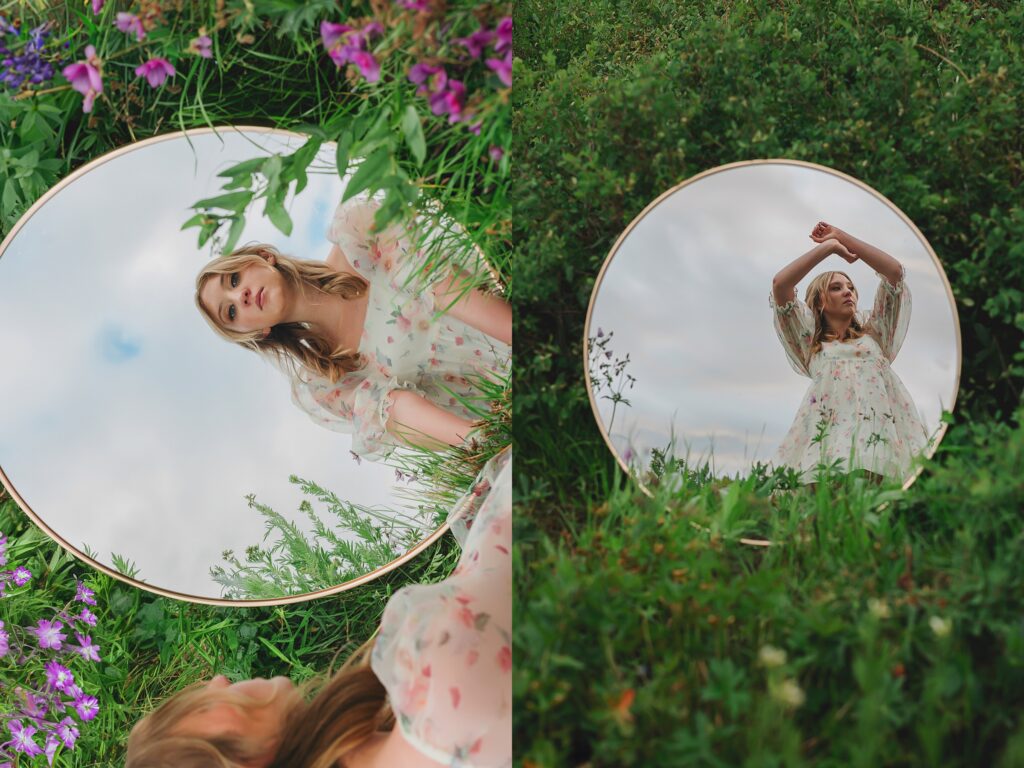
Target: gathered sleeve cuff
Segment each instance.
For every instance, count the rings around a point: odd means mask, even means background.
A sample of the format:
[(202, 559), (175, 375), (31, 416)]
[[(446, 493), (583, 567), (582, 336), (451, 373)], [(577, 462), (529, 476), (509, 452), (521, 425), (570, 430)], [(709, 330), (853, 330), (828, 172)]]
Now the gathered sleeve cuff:
[(350, 434), (352, 439), (351, 451), (360, 457), (373, 461), (382, 461), (392, 453), (399, 443), (386, 429), (391, 409), (391, 393), (398, 390), (411, 390), (423, 395), (412, 383), (399, 381), (396, 377), (382, 376), (373, 371), (356, 371), (333, 383), (319, 377), (303, 377), (293, 380), (292, 393), (293, 402), (310, 416), (313, 421), (320, 425), (338, 432)]
[(911, 293), (905, 282), (905, 270), (901, 267), (901, 277), (895, 285), (879, 274), (880, 282), (875, 294), (872, 310), (865, 323), (865, 329), (878, 343), (884, 355), (892, 362), (897, 355), (904, 341), (909, 325), (912, 307)]
[(780, 306), (776, 304), (773, 292), (769, 291), (769, 304), (773, 311), (774, 327), (791, 366), (796, 373), (811, 378), (809, 367), (811, 349), (815, 327), (813, 315), (806, 303), (797, 297)]

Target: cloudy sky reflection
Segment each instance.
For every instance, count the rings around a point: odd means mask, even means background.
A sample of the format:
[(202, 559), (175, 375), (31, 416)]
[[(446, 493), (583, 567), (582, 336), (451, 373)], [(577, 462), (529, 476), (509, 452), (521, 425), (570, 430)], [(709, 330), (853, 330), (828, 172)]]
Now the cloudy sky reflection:
[[(889, 206), (853, 183), (823, 171), (794, 165), (761, 164), (720, 171), (674, 192), (643, 217), (618, 248), (603, 277), (590, 321), (590, 334), (615, 332), (609, 348), (615, 357), (631, 356), (627, 370), (638, 382), (624, 393), (631, 405), (617, 407), (611, 437), (621, 456), (629, 449), (643, 465), (652, 448), (665, 448), (674, 437), (676, 454), (712, 462), (719, 475), (746, 471), (754, 461), (768, 461), (786, 433), (810, 381), (791, 370), (774, 330), (768, 300), (772, 277), (782, 266), (814, 246), (808, 233), (822, 219), (886, 250), (904, 264), (913, 299), (913, 313), (907, 339), (893, 367), (911, 393), (930, 432), (938, 428), (940, 414), (954, 399), (958, 356), (954, 312), (938, 267), (910, 227)], [(801, 299), (812, 276), (829, 268), (847, 271), (860, 291), (859, 309), (869, 310), (880, 279), (861, 261), (851, 265), (833, 255), (797, 286)], [(612, 401), (598, 397), (601, 419), (606, 427), (612, 415)]]
[[(291, 403), (287, 378), (254, 354), (223, 341), (209, 330), (193, 304), (195, 273), (212, 256), (208, 248), (197, 249), (197, 229), (179, 230), (195, 200), (218, 193), (222, 180), (215, 175), (232, 164), (282, 147), (282, 139), (254, 133), (263, 149), (232, 130), (166, 142), (131, 151), (90, 171), (48, 201), (12, 240), (0, 258), (0, 347), (4, 352), (4, 376), (0, 377), (0, 465), (27, 504), (71, 544), (93, 550), (109, 565), (112, 552), (134, 561), (150, 584), (201, 596), (219, 596), (220, 590), (207, 574), (226, 548), (240, 552), (264, 537), (263, 519), (246, 505), (247, 493), (306, 526), (296, 513), (302, 495), (287, 479), (293, 474), (315, 481), (351, 502), (408, 509), (393, 493), (394, 470), (367, 462), (358, 467), (349, 453), (350, 437), (320, 428)], [(298, 199), (287, 203), (294, 222), (293, 236), (285, 238), (254, 210), (240, 241), (272, 242), (297, 257), (325, 258), (329, 249), (324, 234), (342, 187), (335, 174), (316, 174)], [(320, 167), (330, 168), (330, 150), (325, 149)]]

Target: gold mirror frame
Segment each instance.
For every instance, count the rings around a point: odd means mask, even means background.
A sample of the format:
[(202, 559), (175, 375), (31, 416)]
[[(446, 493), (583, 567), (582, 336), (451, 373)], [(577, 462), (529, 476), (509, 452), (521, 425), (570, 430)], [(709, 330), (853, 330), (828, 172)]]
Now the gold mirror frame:
[[(661, 203), (680, 190), (705, 178), (729, 170), (747, 166), (786, 165), (806, 168), (825, 173), (846, 181), (867, 192), (894, 212), (911, 231), (929, 255), (943, 284), (952, 314), (957, 353), (953, 398), (947, 410), (953, 412), (959, 392), (962, 361), (962, 340), (958, 312), (950, 283), (939, 259), (925, 237), (909, 217), (889, 199), (865, 183), (843, 172), (811, 162), (781, 158), (738, 161), (715, 167), (699, 173), (666, 190), (645, 207), (616, 239), (601, 267), (592, 290), (585, 321), (583, 343), (583, 366), (586, 389), (593, 415), (603, 439), (622, 470), (635, 481), (645, 495), (653, 498), (653, 493), (624, 460), (615, 447), (606, 429), (598, 407), (590, 374), (590, 339), (594, 308), (604, 277), (624, 241), (639, 223)], [(933, 455), (948, 429), (948, 422), (942, 421), (929, 448), (922, 457), (927, 460)], [(923, 472), (924, 466), (919, 466), (902, 485), (903, 490), (908, 489)], [(742, 543), (757, 546), (768, 546), (771, 542), (753, 539), (741, 539)]]
[[(451, 509), (444, 523), (410, 549), (394, 560), (374, 570), (336, 586), (299, 594), (275, 598), (234, 600), (196, 595), (164, 588), (129, 577), (98, 561), (68, 542), (42, 519), (22, 497), (11, 480), (0, 465), (0, 482), (24, 513), (55, 542), (74, 557), (104, 574), (130, 586), (161, 596), (198, 604), (239, 608), (294, 604), (339, 594), (367, 583), (392, 571), (410, 561), (434, 543), (449, 530), (451, 520), (459, 515), (459, 507)], [(119, 147), (86, 163), (69, 174), (44, 193), (21, 217), (0, 244), (0, 259), (19, 232), (38, 211), (55, 195), (89, 172), (108, 162), (141, 148), (176, 139), (231, 131), (305, 138), (304, 134), (288, 130), (261, 126), (233, 125), (194, 128), (159, 135)], [(496, 270), (488, 261), (479, 244), (473, 244), (487, 268), (497, 293), (504, 294), (504, 287)]]

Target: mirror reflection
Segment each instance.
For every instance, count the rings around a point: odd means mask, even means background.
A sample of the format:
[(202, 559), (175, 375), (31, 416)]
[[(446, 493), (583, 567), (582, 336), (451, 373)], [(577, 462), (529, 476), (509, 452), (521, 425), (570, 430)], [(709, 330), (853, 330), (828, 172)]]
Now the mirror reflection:
[(587, 323), (589, 391), (599, 425), (619, 459), (642, 476), (671, 456), (722, 477), (748, 473), (758, 465), (786, 468), (795, 483), (814, 483), (823, 473), (857, 473), (874, 482), (910, 480), (922, 456), (932, 452), (943, 431), (942, 412), (953, 408), (959, 379), (959, 329), (949, 285), (939, 263), (919, 231), (891, 203), (855, 180), (821, 167), (786, 161), (759, 161), (714, 169), (664, 194), (632, 223), (611, 251), (595, 288)]
[[(17, 495), (59, 538), (93, 558), (154, 587), (200, 598), (261, 597), (300, 593), (363, 576), (419, 544), (443, 522), (445, 512), (413, 474), (382, 463), (396, 448), (455, 445), (469, 437), (476, 411), (487, 408), (475, 377), (506, 373), (511, 316), (502, 300), (482, 291), (465, 289), (464, 274), (435, 278), (422, 290), (413, 285), (412, 236), (396, 231), (370, 233), (375, 201), (357, 197), (338, 207), (344, 186), (333, 169), (333, 147), (322, 147), (303, 193), (284, 202), (294, 224), (288, 237), (251, 209), (239, 242), (249, 244), (249, 253), (211, 261), (214, 251), (197, 248), (195, 230), (181, 229), (196, 201), (220, 193), (223, 170), (246, 160), (295, 151), (305, 137), (258, 129), (222, 129), (163, 137), (102, 157), (50, 194), (6, 239), (0, 259), (0, 342), (7, 372), (0, 382), (0, 468)], [(302, 365), (293, 355), (253, 354), (249, 349), (311, 327), (319, 333), (322, 369)], [(288, 545), (315, 551), (324, 541), (338, 545), (309, 572), (281, 565), (279, 556)], [(282, 269), (286, 261), (296, 266), (297, 277)]]

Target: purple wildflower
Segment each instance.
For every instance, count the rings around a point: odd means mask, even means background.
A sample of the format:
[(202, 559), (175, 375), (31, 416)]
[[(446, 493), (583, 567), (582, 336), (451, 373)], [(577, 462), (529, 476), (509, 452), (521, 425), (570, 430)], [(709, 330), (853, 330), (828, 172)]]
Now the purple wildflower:
[(448, 79), (444, 89), (430, 95), (429, 100), (431, 111), (436, 115), (448, 114), (450, 122), (454, 123), (462, 120), (466, 90), (464, 85), (461, 81)]
[(71, 717), (66, 717), (57, 725), (56, 732), (65, 747), (72, 749), (79, 735), (79, 729)]
[(78, 714), (82, 721), (89, 721), (93, 719), (97, 716), (99, 709), (98, 701), (96, 697), (85, 695), (76, 698), (74, 702), (74, 706)]
[(380, 65), (371, 53), (364, 51), (357, 51), (352, 56), (352, 61), (356, 65), (367, 82), (378, 82), (380, 75)]
[(105, 0), (92, 0), (92, 7), (94, 15), (98, 15), (104, 6)]
[(127, 12), (119, 12), (116, 16), (116, 20), (115, 24), (118, 30), (127, 33), (135, 33), (137, 41), (141, 41), (145, 38), (146, 33), (140, 18), (134, 14)]
[(44, 749), (44, 753), (47, 757), (48, 765), (52, 766), (54, 757), (60, 744), (59, 740), (51, 733), (47, 735), (46, 744)]
[(24, 695), (25, 702), (22, 706), (22, 712), (27, 716), (34, 720), (38, 721), (45, 717), (49, 709), (49, 699), (45, 696), (35, 694), (27, 691)]
[[(423, 95), (429, 93), (434, 88), (443, 88), (447, 81), (447, 76), (443, 67), (431, 65), (422, 62), (418, 62), (409, 69), (408, 78), (411, 82), (420, 86), (417, 90), (417, 95)], [(426, 82), (430, 80), (430, 85)]]
[(13, 746), (16, 752), (21, 752), (31, 757), (42, 753), (42, 749), (35, 742), (32, 738), (37, 729), (31, 726), (23, 726), (19, 720), (12, 720), (7, 723), (7, 727), (13, 738), (9, 744)]
[(49, 687), (58, 691), (64, 692), (68, 686), (74, 684), (74, 678), (72, 672), (66, 667), (55, 660), (50, 660), (45, 666), (46, 682)]
[[(0, 533), (0, 566), (6, 565), (7, 561), (7, 554), (6, 550), (7, 546), (7, 538), (5, 534)], [(0, 20), (2, 20), (1, 16)]]
[(489, 155), (491, 159), (494, 163), (498, 163), (504, 157), (505, 153), (504, 149), (496, 145), (492, 145), (489, 149)]
[(208, 59), (213, 57), (212, 46), (212, 39), (207, 35), (202, 35), (191, 40), (189, 47), (189, 51)]
[(94, 591), (86, 586), (83, 582), (77, 582), (76, 593), (74, 600), (78, 602), (82, 602), (94, 606), (97, 604)]
[(496, 42), (495, 45), (495, 51), (499, 54), (504, 54), (509, 51), (511, 51), (513, 39), (513, 20), (511, 16), (507, 16), (502, 19), (496, 28), (495, 33)]
[(60, 650), (64, 639), (66, 639), (66, 634), (60, 632), (64, 625), (59, 621), (51, 622), (47, 620), (40, 619), (36, 628), (28, 630), (37, 637), (40, 648), (47, 649)]
[(71, 64), (64, 68), (62, 74), (70, 81), (73, 88), (84, 95), (83, 112), (87, 113), (91, 112), (95, 98), (103, 89), (102, 77), (99, 69), (101, 63), (96, 54), (94, 46), (90, 45), (85, 49), (86, 60)]
[(97, 620), (96, 616), (86, 608), (83, 608), (80, 613), (76, 618), (81, 621), (90, 626), (96, 626)]
[(74, 632), (80, 646), (75, 649), (86, 661), (100, 661), (98, 645), (92, 643), (91, 636)]
[(469, 36), (455, 39), (453, 42), (466, 48), (472, 58), (477, 60), (483, 53), (485, 48), (493, 42), (495, 33), (482, 27)]
[(52, 78), (54, 74), (53, 66), (45, 57), (44, 49), (49, 32), (47, 25), (41, 25), (31, 30), (23, 47), (17, 52), (10, 51), (4, 44), (0, 42), (0, 54), (4, 68), (0, 80), (14, 90), (21, 88), (26, 82), (36, 84), (44, 82)]
[(409, 10), (414, 10), (420, 12), (430, 11), (431, 0), (396, 0), (396, 4)]
[(7, 17), (0, 16), (0, 35), (6, 35), (10, 34), (14, 35), (18, 35), (18, 29), (5, 18)]
[(477, 121), (467, 126), (468, 130), (475, 135), (479, 136), (481, 133), (483, 122), (481, 121)]
[(490, 58), (485, 60), (485, 64), (497, 74), (501, 82), (507, 87), (511, 87), (512, 83), (512, 52), (510, 48), (502, 59)]
[(0, 659), (8, 654), (10, 649), (8, 633), (3, 629), (4, 625), (2, 620), (0, 620)]
[(25, 585), (32, 578), (32, 574), (30, 570), (23, 566), (20, 566), (12, 572), (12, 579), (15, 585), (19, 587)]
[(135, 74), (140, 77), (145, 77), (151, 87), (156, 88), (163, 84), (168, 77), (173, 77), (176, 73), (175, 69), (165, 58), (155, 57), (150, 59), (135, 69)]

